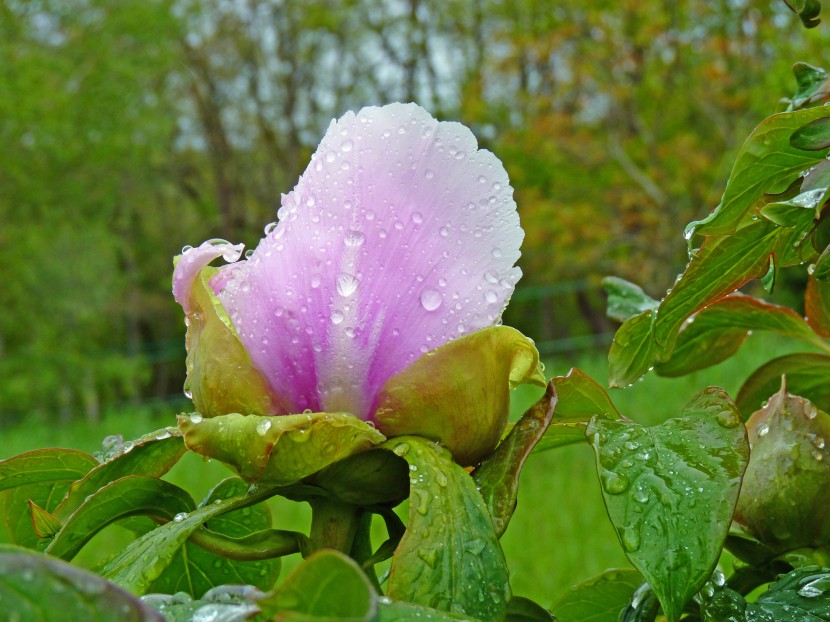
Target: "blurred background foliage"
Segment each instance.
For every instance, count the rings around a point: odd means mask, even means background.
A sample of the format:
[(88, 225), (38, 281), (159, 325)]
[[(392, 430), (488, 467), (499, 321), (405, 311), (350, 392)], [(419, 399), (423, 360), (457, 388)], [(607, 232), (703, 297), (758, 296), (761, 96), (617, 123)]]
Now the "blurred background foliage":
[(659, 295), (685, 261), (684, 225), (715, 207), (741, 140), (795, 88), (789, 68), (796, 61), (825, 64), (830, 50), (820, 28), (805, 32), (783, 2), (744, 0), (513, 0), (0, 0), (0, 267), (0, 426), (47, 413), (96, 421), (108, 408), (179, 396), (184, 378), (184, 324), (170, 293), (171, 260), (184, 244), (220, 237), (256, 246), (264, 224), (275, 219), (281, 193), (290, 191), (331, 119), (350, 109), (393, 101), (416, 101), (440, 118), (462, 121), (503, 160), (510, 174), (526, 235), (521, 264), (525, 274), (505, 318), (549, 349), (575, 348), (609, 332), (597, 280), (608, 273), (630, 278)]

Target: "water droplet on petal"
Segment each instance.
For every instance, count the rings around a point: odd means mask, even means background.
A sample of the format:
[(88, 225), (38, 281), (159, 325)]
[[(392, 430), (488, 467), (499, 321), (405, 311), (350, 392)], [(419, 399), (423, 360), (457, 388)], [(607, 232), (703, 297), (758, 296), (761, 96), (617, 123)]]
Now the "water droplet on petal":
[(345, 243), (347, 246), (356, 247), (360, 246), (364, 243), (365, 239), (365, 235), (361, 232), (356, 230), (349, 230), (345, 236)]
[(277, 224), (276, 222), (271, 222), (267, 224), (266, 224), (264, 228), (264, 232), (266, 236), (271, 234), (274, 229), (276, 228)]
[(344, 319), (344, 314), (337, 310), (333, 310), (330, 316), (331, 322), (336, 325), (340, 324)]
[(321, 275), (317, 274), (313, 274), (310, 280), (310, 286), (314, 289), (318, 288), (320, 286), (321, 282)]
[(414, 212), (411, 217), (413, 223), (417, 224), (421, 224), (423, 221), (423, 215), (419, 212)]
[(426, 289), (421, 293), (420, 300), (424, 309), (428, 311), (435, 311), (442, 304), (443, 298), (441, 294), (437, 291), (432, 289)]
[(340, 149), (345, 153), (349, 152), (353, 149), (353, 144), (352, 140), (348, 139), (347, 138), (341, 145)]
[(337, 275), (336, 280), (336, 288), (338, 293), (342, 296), (347, 298), (354, 294), (358, 286), (358, 280), (355, 276), (344, 272)]
[(488, 304), (494, 304), (498, 302), (498, 296), (495, 291), (491, 290), (487, 290), (485, 293), (485, 299)]
[(762, 424), (758, 426), (758, 430), (757, 432), (759, 437), (762, 437), (769, 433), (769, 425), (767, 424)]

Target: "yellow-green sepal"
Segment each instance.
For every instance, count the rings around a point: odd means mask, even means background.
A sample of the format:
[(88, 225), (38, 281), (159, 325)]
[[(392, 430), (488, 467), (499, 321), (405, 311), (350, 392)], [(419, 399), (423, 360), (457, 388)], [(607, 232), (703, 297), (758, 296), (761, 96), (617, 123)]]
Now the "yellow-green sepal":
[(385, 441), (385, 436), (369, 424), (349, 414), (339, 413), (315, 413), (270, 417), (232, 413), (211, 418), (203, 418), (198, 414), (179, 416), (179, 427), (189, 449), (206, 457), (216, 459), (230, 466), (247, 482), (281, 486), (294, 484), (338, 461), (376, 446)]
[(505, 326), (493, 326), (449, 342), (424, 355), (385, 383), (378, 396), (375, 417), (379, 429), (388, 437), (415, 435), (438, 441), (450, 450), (455, 460), (462, 465), (474, 465), (495, 448), (505, 428), (509, 413), (509, 390), (527, 382), (544, 387), (546, 382), (533, 341), (515, 329)]
[(195, 278), (190, 294), (190, 310), (187, 314), (187, 386), (196, 410), (206, 418), (237, 412), (261, 415), (285, 414), (291, 411), (271, 390), (263, 375), (254, 365), (225, 310), (209, 285), (210, 279), (218, 269), (205, 266)]

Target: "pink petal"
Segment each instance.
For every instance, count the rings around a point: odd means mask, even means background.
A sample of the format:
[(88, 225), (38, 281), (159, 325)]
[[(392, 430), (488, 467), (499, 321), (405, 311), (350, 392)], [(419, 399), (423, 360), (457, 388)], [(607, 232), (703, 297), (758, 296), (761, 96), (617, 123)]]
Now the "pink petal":
[(364, 419), (372, 416), (377, 394), (387, 379), (427, 352), (457, 337), (497, 323), (521, 273), (516, 266), (523, 235), (505, 168), (492, 153), (478, 149), (474, 136), (463, 124), (435, 121), (426, 111), (414, 104), (394, 104), (380, 108), (366, 108), (332, 123), (296, 188), (283, 198), (277, 226), (271, 226), (250, 259), (212, 283), (256, 365), (272, 383), (275, 392), (292, 400), (298, 412), (304, 409), (350, 412)]
[(240, 244), (234, 245), (224, 240), (208, 240), (196, 248), (186, 248), (176, 263), (173, 276), (173, 292), (175, 300), (181, 305), (186, 313), (190, 313), (190, 293), (195, 279), (200, 271), (213, 260), (221, 256), (228, 262), (234, 262), (238, 260), (244, 247)]

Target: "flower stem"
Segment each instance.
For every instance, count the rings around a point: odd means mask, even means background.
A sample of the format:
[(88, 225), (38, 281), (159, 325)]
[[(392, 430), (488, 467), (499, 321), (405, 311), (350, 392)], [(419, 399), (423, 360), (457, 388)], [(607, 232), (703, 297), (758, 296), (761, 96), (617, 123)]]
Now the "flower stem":
[(308, 500), (312, 510), (312, 521), (310, 533), (311, 547), (312, 551), (323, 549), (334, 549), (346, 554), (350, 553), (359, 524), (360, 514), (360, 507), (322, 496)]

